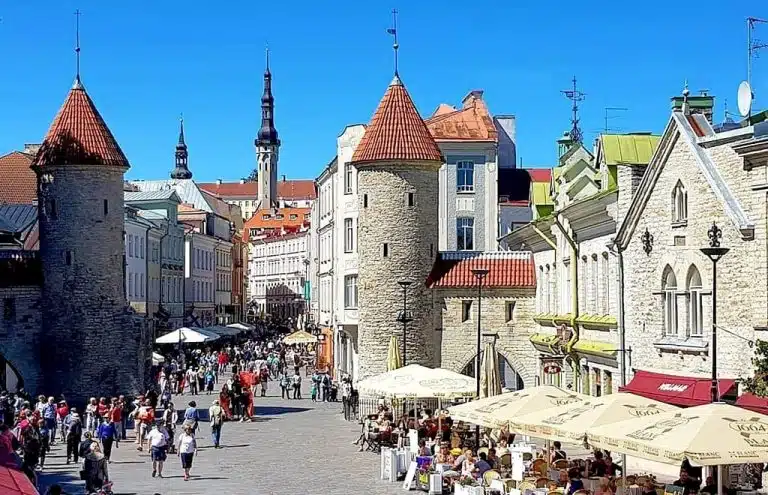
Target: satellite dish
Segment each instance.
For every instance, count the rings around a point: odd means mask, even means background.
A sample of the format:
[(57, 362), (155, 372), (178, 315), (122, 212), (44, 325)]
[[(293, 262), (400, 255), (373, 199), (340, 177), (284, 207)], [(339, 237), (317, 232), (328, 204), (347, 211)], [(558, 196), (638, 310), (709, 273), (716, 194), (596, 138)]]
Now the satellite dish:
[(739, 84), (737, 99), (738, 101), (738, 106), (739, 112), (742, 117), (746, 117), (749, 116), (751, 110), (753, 95), (751, 87), (747, 81), (744, 81)]

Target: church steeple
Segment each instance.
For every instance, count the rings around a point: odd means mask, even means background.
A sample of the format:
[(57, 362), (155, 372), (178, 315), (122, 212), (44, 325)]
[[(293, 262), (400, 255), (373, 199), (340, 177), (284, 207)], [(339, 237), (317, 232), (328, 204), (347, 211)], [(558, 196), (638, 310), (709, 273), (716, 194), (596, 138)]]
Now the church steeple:
[(257, 134), (256, 145), (279, 145), (278, 133), (274, 125), (274, 100), (271, 87), (271, 73), (269, 67), (269, 50), (267, 47), (266, 54), (266, 67), (263, 78), (264, 82), (264, 91), (261, 99), (262, 117), (261, 126)]
[(183, 116), (180, 120), (180, 126), (179, 137), (175, 153), (175, 167), (171, 174), (172, 179), (192, 179), (192, 173), (188, 168), (188, 150), (185, 142)]

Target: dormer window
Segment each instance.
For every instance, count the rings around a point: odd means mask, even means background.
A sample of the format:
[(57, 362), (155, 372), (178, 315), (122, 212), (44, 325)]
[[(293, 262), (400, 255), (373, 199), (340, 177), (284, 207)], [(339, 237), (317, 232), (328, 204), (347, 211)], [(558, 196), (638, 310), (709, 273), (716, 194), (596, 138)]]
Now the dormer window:
[(297, 215), (295, 214), (290, 214), (289, 217), (290, 220), (295, 220), (297, 219)]
[(687, 221), (687, 192), (681, 181), (678, 181), (673, 190), (672, 195), (672, 222), (676, 224), (685, 224)]
[(263, 214), (262, 217), (263, 220), (268, 220), (272, 217), (268, 214)]

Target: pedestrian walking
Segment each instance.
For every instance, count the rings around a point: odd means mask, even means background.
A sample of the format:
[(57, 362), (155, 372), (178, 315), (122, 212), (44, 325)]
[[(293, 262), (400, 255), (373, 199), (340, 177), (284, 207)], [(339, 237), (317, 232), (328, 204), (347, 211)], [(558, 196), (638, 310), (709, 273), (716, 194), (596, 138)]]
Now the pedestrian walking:
[(292, 379), (293, 389), (294, 394), (293, 399), (301, 399), (301, 377), (299, 373), (298, 369), (297, 369)]
[(57, 409), (54, 397), (48, 397), (47, 402), (43, 409), (42, 417), (44, 421), (50, 445), (54, 444), (56, 438), (57, 420)]
[(219, 400), (214, 400), (212, 405), (209, 409), (209, 416), (211, 428), (212, 441), (216, 449), (220, 448), (221, 431), (224, 419), (224, 412), (220, 404)]
[(153, 425), (152, 429), (147, 436), (147, 440), (150, 444), (150, 448), (152, 464), (152, 477), (158, 476), (158, 477), (162, 478), (163, 463), (165, 462), (167, 455), (167, 436), (165, 432), (161, 431), (157, 425)]
[(69, 408), (67, 405), (66, 401), (60, 401), (57, 410), (57, 428), (59, 432), (59, 438), (62, 443), (66, 443), (66, 437), (67, 435), (65, 421), (69, 413)]
[(82, 424), (79, 415), (73, 407), (65, 423), (67, 432), (66, 441), (67, 446), (66, 463), (69, 464), (72, 458), (76, 464), (79, 459), (79, 445), (81, 441), (83, 430)]
[(193, 432), (189, 427), (184, 427), (179, 437), (178, 446), (178, 454), (180, 458), (182, 467), (184, 471), (184, 480), (189, 481), (190, 472), (192, 465), (193, 459), (197, 451), (197, 446), (195, 437)]
[(188, 403), (188, 407), (185, 411), (184, 416), (184, 425), (185, 427), (189, 426), (194, 433), (197, 429), (199, 419), (199, 415), (196, 406), (197, 406), (195, 401), (191, 401)]
[(97, 439), (102, 443), (102, 452), (108, 463), (111, 462), (111, 455), (113, 444), (119, 448), (119, 439), (118, 430), (114, 421), (109, 417), (107, 421), (100, 424), (97, 430)]
[(97, 427), (97, 412), (98, 406), (96, 398), (92, 397), (86, 407), (85, 412), (85, 428), (89, 433), (94, 433)]
[(106, 456), (102, 453), (98, 444), (94, 443), (93, 447), (85, 457), (83, 476), (86, 486), (86, 492), (91, 493), (95, 492), (102, 488), (104, 484), (109, 478)]
[(270, 377), (269, 371), (267, 367), (262, 367), (259, 374), (259, 378), (261, 390), (261, 396), (265, 398), (268, 388), (268, 381)]

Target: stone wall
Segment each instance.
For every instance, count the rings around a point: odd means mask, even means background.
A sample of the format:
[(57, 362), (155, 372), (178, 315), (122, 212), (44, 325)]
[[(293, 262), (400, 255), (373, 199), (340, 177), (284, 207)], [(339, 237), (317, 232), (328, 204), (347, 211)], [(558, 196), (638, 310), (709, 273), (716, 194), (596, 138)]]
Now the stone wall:
[(136, 393), (143, 387), (143, 370), (139, 370), (141, 335), (136, 333), (124, 295), (123, 190), (123, 169), (111, 167), (67, 165), (45, 169), (51, 179), (40, 196), (40, 253), (44, 272), (43, 297), (43, 338), (41, 344), (41, 359), (46, 393), (52, 395), (65, 394), (68, 399), (76, 402), (92, 396), (120, 393)]
[[(535, 330), (536, 324), (532, 318), (535, 312), (535, 289), (489, 289), (483, 291), (481, 306), (481, 333), (496, 334), (496, 348), (507, 360), (510, 365), (520, 376), (526, 387), (534, 386), (538, 368), (538, 353), (530, 342), (530, 336)], [(435, 289), (436, 311), (440, 311), (442, 318), (442, 331), (440, 336), (441, 356), (440, 366), (453, 371), (460, 372), (475, 358), (477, 346), (477, 290), (472, 288), (450, 289)], [(470, 317), (467, 321), (463, 321), (462, 306), (464, 301), (472, 301)], [(515, 302), (512, 320), (508, 321), (506, 311), (508, 302)], [(487, 341), (493, 337), (483, 335), (481, 346)]]
[[(625, 296), (627, 345), (632, 347), (631, 366), (638, 369), (662, 369), (676, 374), (707, 373), (711, 368), (711, 351), (706, 347), (703, 352), (690, 352), (674, 349), (663, 349), (658, 345), (664, 330), (663, 306), (661, 292), (664, 269), (668, 266), (674, 271), (679, 291), (685, 291), (687, 275), (694, 265), (701, 275), (703, 291), (703, 337), (697, 339), (687, 338), (689, 344), (698, 341), (700, 345), (708, 345), (711, 340), (712, 288), (712, 262), (698, 250), (708, 245), (707, 232), (714, 220), (722, 230), (722, 246), (731, 248), (730, 252), (718, 263), (718, 321), (721, 326), (740, 337), (718, 331), (718, 368), (720, 377), (743, 377), (750, 374), (753, 352), (745, 339), (765, 338), (756, 328), (764, 328), (766, 324), (766, 203), (765, 191), (752, 191), (752, 183), (757, 181), (751, 174), (766, 173), (762, 168), (747, 172), (743, 170), (742, 161), (727, 143), (707, 150), (717, 165), (717, 170), (756, 227), (754, 240), (744, 240), (697, 164), (696, 159), (688, 144), (680, 137), (676, 142), (653, 190), (647, 205), (625, 252)], [(672, 192), (679, 179), (687, 191), (687, 224), (672, 225)], [(678, 298), (678, 328), (684, 333), (687, 320), (686, 296), (681, 294)], [(644, 252), (641, 239), (646, 229), (653, 237), (653, 248), (649, 255)]]
[[(27, 392), (34, 393), (41, 390), (40, 350), (42, 326), (41, 288), (33, 286), (0, 288), (0, 354), (15, 367), (22, 376)], [(13, 302), (7, 303), (13, 307), (12, 314), (5, 315), (5, 304), (9, 300)]]
[[(405, 279), (414, 282), (408, 289), (408, 307), (414, 319), (408, 324), (407, 363), (417, 363), (430, 366), (436, 364), (436, 343), (431, 294), (425, 283), (437, 254), (438, 238), (438, 165), (369, 165), (358, 169), (358, 196), (360, 202), (358, 222), (359, 279), (358, 283), (359, 331), (359, 379), (386, 371), (386, 357), (390, 336), (401, 331), (401, 324), (395, 321), (403, 303), (403, 292), (397, 281)], [(408, 193), (414, 193), (414, 206), (408, 206)], [(364, 207), (362, 201), (367, 196), (368, 207)], [(385, 243), (388, 253), (384, 255)]]

